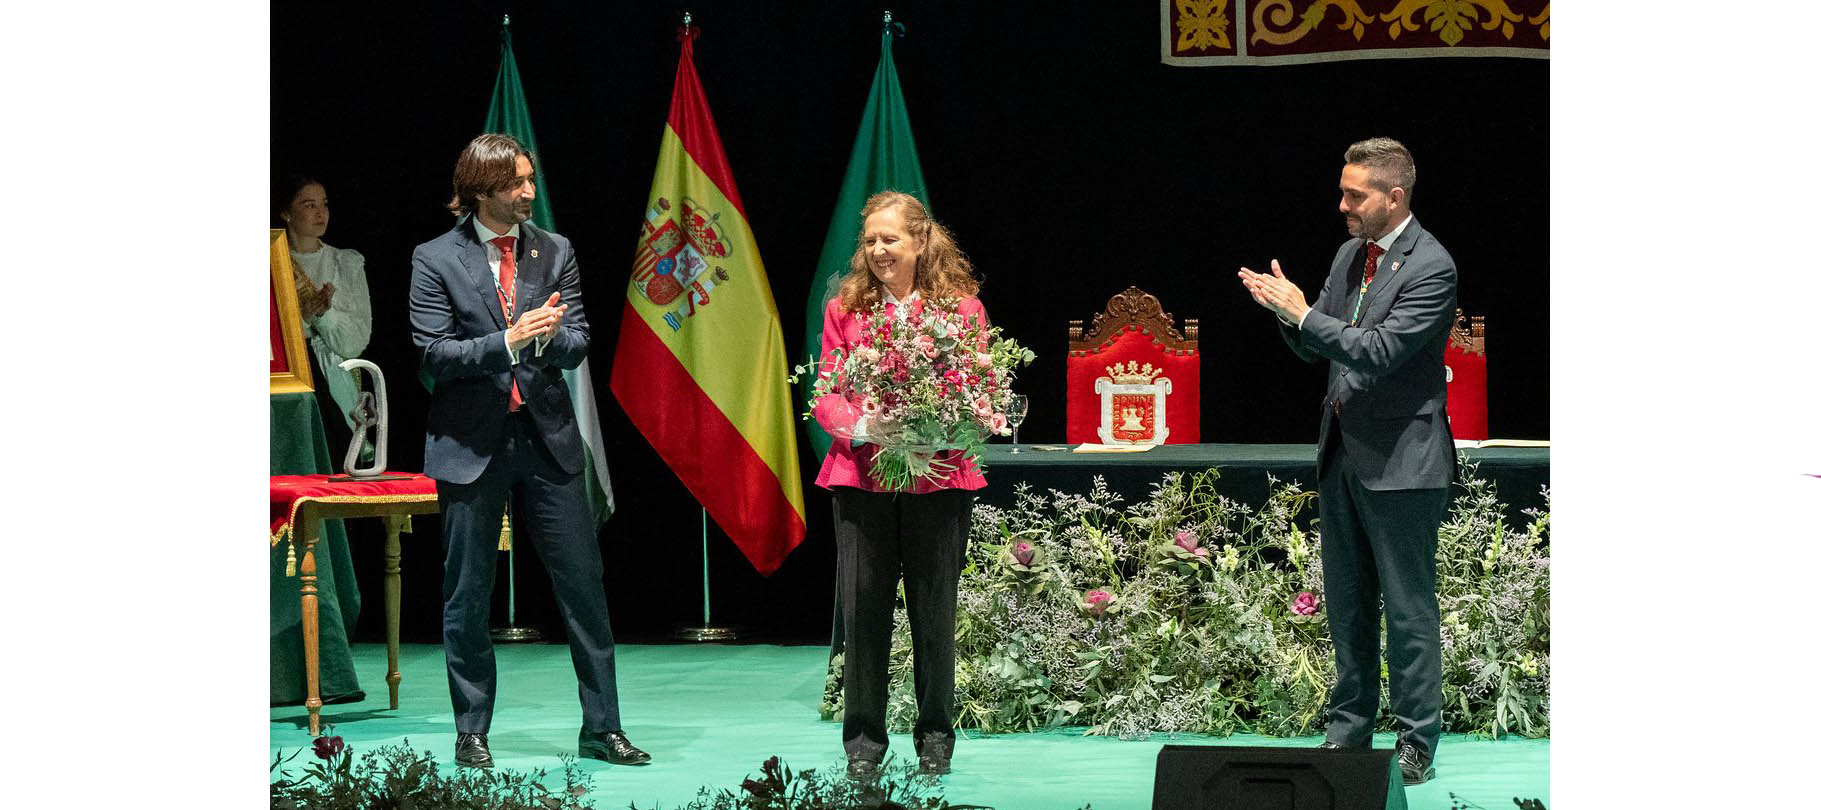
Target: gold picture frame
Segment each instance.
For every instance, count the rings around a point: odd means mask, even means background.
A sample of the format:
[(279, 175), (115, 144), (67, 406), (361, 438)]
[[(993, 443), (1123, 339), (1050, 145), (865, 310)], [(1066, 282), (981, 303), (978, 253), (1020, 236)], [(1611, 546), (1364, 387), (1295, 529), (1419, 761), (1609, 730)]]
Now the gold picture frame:
[(309, 393), (314, 391), (309, 359), (306, 352), (301, 315), (285, 228), (270, 229), (271, 313), (270, 394)]

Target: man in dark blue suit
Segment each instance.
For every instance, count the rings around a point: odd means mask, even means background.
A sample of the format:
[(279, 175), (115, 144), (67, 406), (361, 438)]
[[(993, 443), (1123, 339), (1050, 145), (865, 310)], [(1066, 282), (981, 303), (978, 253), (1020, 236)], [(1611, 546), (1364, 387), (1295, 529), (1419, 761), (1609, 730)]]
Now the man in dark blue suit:
[(1409, 151), (1395, 139), (1375, 138), (1353, 144), (1345, 153), (1339, 209), (1353, 238), (1342, 245), (1313, 307), (1273, 259), (1271, 275), (1240, 268), (1240, 278), (1256, 302), (1277, 314), (1283, 338), (1303, 361), (1328, 363), (1328, 387), (1322, 406), (1317, 471), (1327, 618), (1335, 646), (1337, 681), (1330, 696), (1325, 748), (1369, 748), (1378, 713), (1380, 596), (1384, 605), (1391, 704), (1398, 736), (1397, 758), (1406, 785), (1429, 780), (1441, 728), (1440, 620), (1435, 590), (1438, 529), (1446, 515), (1455, 465), (1453, 441), (1447, 418), (1443, 355), (1456, 306), (1457, 273), (1451, 255), (1409, 212), (1416, 171)]
[(517, 537), (529, 539), (547, 565), (566, 625), (583, 713), (578, 754), (620, 764), (643, 764), (651, 758), (627, 741), (620, 723), (614, 667), (614, 645), (602, 580), (602, 560), (580, 473), (584, 452), (562, 370), (576, 368), (586, 356), (590, 335), (582, 306), (577, 263), (568, 239), (528, 223), (535, 192), (531, 155), (511, 136), (489, 133), (475, 138), (457, 159), (450, 208), (460, 219), (452, 230), (414, 250), (409, 304), (412, 333), (425, 371), (435, 380), (427, 423), (425, 473), (437, 481), (445, 551), (443, 636), (457, 731), (456, 762), (485, 769), (493, 764), (487, 740), (495, 695), (496, 671), (488, 620), (502, 518), (510, 499)]

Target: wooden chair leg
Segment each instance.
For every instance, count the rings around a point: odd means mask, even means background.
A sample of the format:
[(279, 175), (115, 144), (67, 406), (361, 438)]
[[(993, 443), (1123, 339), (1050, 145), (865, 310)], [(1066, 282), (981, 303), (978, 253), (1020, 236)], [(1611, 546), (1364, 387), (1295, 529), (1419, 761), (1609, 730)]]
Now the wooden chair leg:
[(388, 687), (390, 708), (396, 710), (398, 706), (398, 690), (403, 677), (398, 669), (401, 592), (401, 568), (402, 546), (400, 540), (400, 533), (409, 517), (388, 515), (384, 518), (387, 532), (385, 556), (386, 633), (388, 669), (386, 680)]
[(314, 548), (318, 532), (318, 521), (307, 507), (300, 509), (294, 531), (302, 536), (300, 541), (304, 547), (300, 570), (301, 620), (304, 642), (304, 664), (306, 676), (306, 706), (309, 717), (309, 734), (314, 737), (320, 734), (320, 712), (323, 704), (320, 696), (319, 673), (319, 642), (317, 576)]

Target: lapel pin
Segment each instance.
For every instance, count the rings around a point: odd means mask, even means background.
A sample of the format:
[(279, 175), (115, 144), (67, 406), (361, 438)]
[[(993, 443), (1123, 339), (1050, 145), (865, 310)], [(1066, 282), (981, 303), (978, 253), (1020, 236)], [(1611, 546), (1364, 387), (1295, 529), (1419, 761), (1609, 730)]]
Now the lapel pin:
[(535, 259), (540, 255), (537, 249), (533, 248), (530, 252), (530, 256)]

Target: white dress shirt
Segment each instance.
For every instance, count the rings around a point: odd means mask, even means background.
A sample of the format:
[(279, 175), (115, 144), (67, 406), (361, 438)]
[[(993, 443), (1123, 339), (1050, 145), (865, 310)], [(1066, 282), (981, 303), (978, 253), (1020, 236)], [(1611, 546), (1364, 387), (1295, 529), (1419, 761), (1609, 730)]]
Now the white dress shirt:
[[(502, 287), (500, 273), (502, 261), (502, 252), (492, 240), (506, 236), (514, 237), (515, 247), (521, 232), (517, 223), (512, 224), (505, 233), (495, 233), (482, 223), (476, 215), (472, 220), (476, 234), (487, 250), (489, 267), (495, 277), (496, 287)], [(534, 347), (536, 356), (541, 356), (550, 338), (549, 334), (536, 337)], [(515, 366), (519, 361), (518, 353), (513, 349), (509, 341), (502, 332), (502, 339), (506, 341), (506, 346), (509, 357)], [(515, 301), (514, 319), (525, 310), (522, 302)]]

